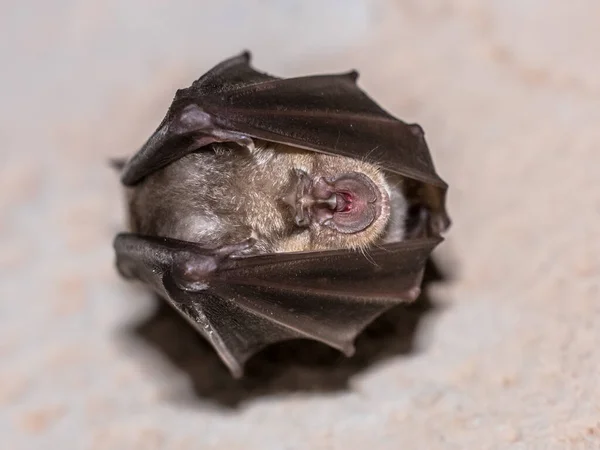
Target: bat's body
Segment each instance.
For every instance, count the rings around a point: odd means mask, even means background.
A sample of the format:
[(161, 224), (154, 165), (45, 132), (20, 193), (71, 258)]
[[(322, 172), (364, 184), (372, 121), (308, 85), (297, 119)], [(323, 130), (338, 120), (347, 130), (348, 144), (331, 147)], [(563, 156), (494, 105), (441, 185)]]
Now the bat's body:
[[(402, 240), (405, 233), (405, 221), (408, 204), (398, 183), (390, 184), (376, 166), (349, 158), (319, 154), (282, 145), (262, 143), (251, 150), (215, 144), (207, 151), (190, 154), (150, 175), (131, 190), (129, 198), (132, 231), (145, 235), (160, 236), (199, 243), (214, 247), (254, 239), (254, 245), (245, 250), (244, 254), (311, 251), (352, 248), (365, 249), (376, 243)], [(380, 197), (379, 216), (363, 231), (346, 234), (312, 224), (302, 227), (295, 223), (295, 210), (288, 197), (296, 198), (299, 173), (311, 179), (321, 177), (328, 178), (347, 173), (361, 173), (372, 179)]]
[(213, 345), (235, 376), (241, 375), (244, 362), (257, 351), (272, 342), (299, 337), (317, 339), (351, 355), (355, 336), (375, 317), (396, 303), (414, 300), (418, 296), (425, 261), (449, 223), (444, 207), (446, 185), (435, 173), (421, 127), (403, 123), (386, 113), (356, 87), (356, 74), (317, 76), (283, 80), (256, 71), (250, 67), (248, 53), (219, 64), (187, 89), (178, 92), (166, 118), (142, 149), (124, 166), (122, 180), (128, 188), (131, 233), (116, 236), (117, 265), (123, 275), (144, 281), (180, 311)]

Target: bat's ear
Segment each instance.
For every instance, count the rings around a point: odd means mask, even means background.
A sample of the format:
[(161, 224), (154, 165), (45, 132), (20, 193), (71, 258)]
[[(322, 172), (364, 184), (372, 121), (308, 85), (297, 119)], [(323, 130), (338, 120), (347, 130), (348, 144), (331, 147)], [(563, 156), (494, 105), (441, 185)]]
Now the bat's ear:
[(213, 117), (195, 103), (191, 103), (186, 106), (175, 111), (170, 111), (158, 128), (143, 146), (124, 166), (121, 181), (127, 186), (132, 186), (140, 182), (143, 178), (152, 173), (198, 149), (216, 142), (234, 142), (246, 146), (253, 146), (253, 141), (248, 136), (218, 127), (214, 122)]

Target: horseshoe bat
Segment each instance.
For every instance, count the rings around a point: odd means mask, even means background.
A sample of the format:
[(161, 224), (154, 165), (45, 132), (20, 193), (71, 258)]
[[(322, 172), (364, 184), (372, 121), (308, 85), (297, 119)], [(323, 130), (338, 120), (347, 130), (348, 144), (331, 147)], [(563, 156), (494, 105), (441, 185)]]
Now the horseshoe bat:
[(445, 207), (447, 184), (437, 175), (421, 126), (404, 122), (387, 113), (357, 86), (357, 71), (283, 79), (255, 70), (250, 64), (250, 54), (246, 52), (218, 64), (189, 87), (178, 91), (161, 124), (136, 154), (121, 166), (121, 180), (127, 191), (130, 232), (117, 235), (114, 242), (117, 268), (124, 277), (141, 280), (169, 302), (211, 343), (234, 377), (242, 376), (245, 362), (265, 346), (282, 340), (305, 338), (319, 341), (352, 356), (354, 339), (374, 318), (398, 303), (414, 301), (418, 297), (425, 263), (450, 223)]

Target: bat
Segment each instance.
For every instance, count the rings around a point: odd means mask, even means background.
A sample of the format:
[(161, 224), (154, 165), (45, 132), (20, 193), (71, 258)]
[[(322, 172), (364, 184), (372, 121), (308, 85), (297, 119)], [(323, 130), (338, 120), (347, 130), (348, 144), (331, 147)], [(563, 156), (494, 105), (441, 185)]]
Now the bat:
[(451, 223), (445, 208), (447, 185), (436, 173), (422, 127), (395, 119), (357, 86), (358, 72), (279, 78), (253, 69), (248, 51), (216, 65), (187, 88), (178, 90), (161, 124), (136, 154), (121, 165), (121, 181), (126, 190), (129, 214), (129, 232), (118, 234), (114, 241), (117, 268), (122, 276), (144, 282), (180, 312), (212, 345), (234, 377), (241, 377), (247, 360), (263, 348), (278, 341), (301, 338), (319, 341), (352, 356), (354, 339), (375, 318), (398, 303), (414, 301), (419, 296), (425, 263)]

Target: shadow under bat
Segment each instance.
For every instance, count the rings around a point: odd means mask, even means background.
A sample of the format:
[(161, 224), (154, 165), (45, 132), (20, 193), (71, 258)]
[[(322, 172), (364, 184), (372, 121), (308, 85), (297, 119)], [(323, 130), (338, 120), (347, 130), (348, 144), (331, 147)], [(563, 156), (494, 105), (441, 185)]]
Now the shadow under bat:
[(235, 380), (214, 350), (174, 309), (161, 299), (157, 298), (158, 305), (153, 315), (141, 323), (133, 325), (126, 333), (131, 337), (141, 340), (160, 352), (175, 366), (187, 374), (192, 384), (193, 392), (177, 393), (177, 398), (206, 401), (220, 407), (233, 408), (254, 398), (292, 392), (332, 392), (346, 389), (352, 376), (365, 370), (377, 362), (414, 352), (416, 339), (420, 323), (424, 316), (439, 308), (428, 296), (428, 284), (448, 281), (449, 275), (441, 271), (439, 266), (430, 259), (426, 266), (422, 293), (418, 300), (409, 305), (400, 305), (385, 313), (368, 326), (355, 342), (356, 353), (349, 359), (338, 351), (318, 342), (305, 340), (284, 341), (270, 346), (258, 353), (247, 362), (244, 379)]

